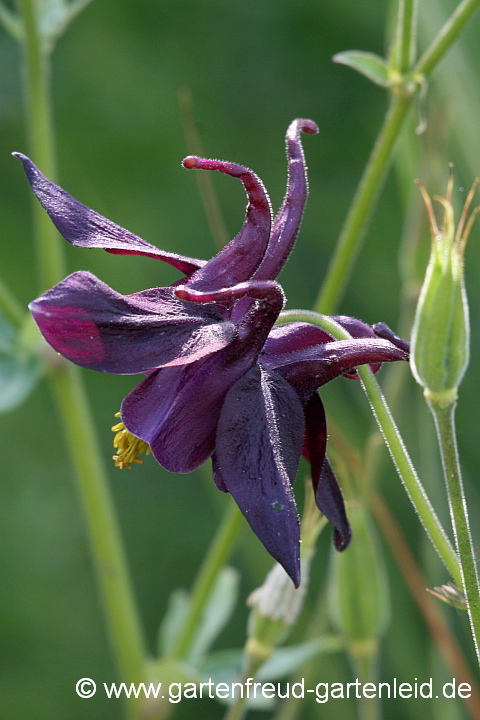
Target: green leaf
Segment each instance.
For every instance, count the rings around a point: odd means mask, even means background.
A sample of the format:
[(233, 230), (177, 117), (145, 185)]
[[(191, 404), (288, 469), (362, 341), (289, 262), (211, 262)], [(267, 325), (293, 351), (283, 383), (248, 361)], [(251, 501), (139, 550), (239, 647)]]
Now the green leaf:
[(44, 0), (41, 7), (40, 24), (40, 28), (41, 34), (50, 50), (57, 38), (63, 35), (70, 24), (76, 17), (80, 13), (89, 5), (92, 0), (74, 0), (70, 3), (65, 0)]
[[(212, 590), (191, 646), (187, 659), (190, 664), (196, 665), (207, 651), (230, 618), (236, 604), (238, 595), (239, 575), (237, 571), (232, 568), (226, 567), (220, 573)], [(190, 604), (190, 595), (186, 590), (178, 589), (171, 594), (166, 613), (159, 627), (158, 645), (160, 656), (166, 656), (172, 654), (181, 632), (186, 619)]]
[(14, 356), (2, 355), (0, 358), (0, 412), (6, 412), (12, 410), (23, 402), (33, 389), (42, 375), (42, 364), (39, 359), (34, 357), (26, 358), (22, 358)]
[[(220, 683), (226, 683), (231, 686), (234, 681), (239, 683), (244, 660), (244, 653), (242, 649), (235, 649), (215, 652), (206, 657), (199, 665), (198, 669), (202, 674), (204, 681), (212, 680), (216, 685)], [(250, 695), (247, 701), (248, 709), (271, 710), (275, 705), (275, 698), (267, 698), (262, 696), (261, 692), (257, 692), (255, 696)], [(229, 698), (217, 698), (218, 702), (225, 705), (232, 705), (233, 700), (230, 696)]]
[(391, 87), (395, 82), (388, 64), (383, 58), (372, 53), (354, 50), (339, 53), (333, 56), (333, 61), (337, 63), (346, 65), (354, 69), (378, 85), (386, 88)]
[(160, 625), (158, 633), (158, 648), (160, 656), (167, 656), (172, 653), (184, 623), (189, 606), (190, 600), (189, 594), (184, 589), (176, 589), (171, 594), (169, 598), (167, 610)]
[[(344, 644), (343, 639), (336, 635), (325, 635), (308, 642), (288, 647), (277, 649), (273, 656), (261, 667), (255, 677), (255, 681), (264, 683), (283, 679), (299, 668), (304, 663), (315, 657), (329, 653), (343, 650)], [(197, 666), (205, 680), (211, 679), (216, 684), (238, 682), (244, 665), (244, 651), (239, 649), (214, 652), (204, 658)], [(275, 704), (275, 698), (264, 698), (260, 692), (254, 697), (250, 696), (248, 703), (249, 708), (263, 710), (270, 710)], [(232, 704), (231, 698), (218, 701), (228, 705)]]
[(258, 681), (275, 680), (286, 677), (306, 662), (311, 659), (318, 656), (342, 650), (344, 646), (343, 640), (340, 636), (334, 635), (326, 635), (304, 643), (287, 647), (277, 649), (270, 659), (263, 664), (257, 675)]
[(237, 601), (239, 584), (239, 573), (233, 568), (225, 567), (220, 573), (213, 588), (197, 632), (188, 656), (188, 661), (195, 665), (208, 650), (228, 622), (234, 610)]

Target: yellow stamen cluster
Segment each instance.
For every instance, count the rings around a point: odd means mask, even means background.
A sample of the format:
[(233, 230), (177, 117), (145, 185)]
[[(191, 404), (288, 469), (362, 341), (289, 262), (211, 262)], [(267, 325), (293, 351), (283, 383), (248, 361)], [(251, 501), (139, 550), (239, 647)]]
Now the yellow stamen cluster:
[[(136, 437), (125, 428), (122, 421), (112, 427), (112, 431), (116, 433), (113, 441), (113, 445), (118, 454), (114, 455), (115, 466), (121, 469), (131, 469), (133, 464), (143, 464), (143, 461), (137, 456), (142, 453), (148, 455), (152, 453), (148, 443)], [(119, 411), (114, 417), (120, 417)]]

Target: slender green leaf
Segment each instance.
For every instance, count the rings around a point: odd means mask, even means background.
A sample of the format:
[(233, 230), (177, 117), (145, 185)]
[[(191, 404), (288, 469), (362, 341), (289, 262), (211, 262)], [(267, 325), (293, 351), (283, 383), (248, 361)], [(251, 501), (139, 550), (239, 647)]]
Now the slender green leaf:
[(393, 82), (387, 61), (373, 53), (353, 50), (339, 53), (333, 56), (333, 61), (337, 63), (347, 65), (360, 73), (378, 85), (387, 88), (392, 86)]
[(318, 656), (334, 652), (338, 652), (343, 649), (344, 645), (343, 639), (339, 636), (335, 635), (325, 635), (304, 643), (287, 647), (277, 649), (273, 655), (260, 669), (257, 675), (258, 681), (276, 680), (286, 677), (299, 668), (306, 662)]
[(158, 647), (160, 656), (167, 656), (171, 654), (182, 629), (185, 618), (187, 614), (190, 601), (189, 595), (185, 590), (177, 589), (171, 593), (168, 604), (167, 610), (160, 625), (158, 635)]
[(234, 610), (238, 597), (239, 573), (232, 568), (226, 566), (219, 575), (213, 589), (197, 632), (187, 659), (194, 665), (207, 652), (214, 641), (228, 622)]

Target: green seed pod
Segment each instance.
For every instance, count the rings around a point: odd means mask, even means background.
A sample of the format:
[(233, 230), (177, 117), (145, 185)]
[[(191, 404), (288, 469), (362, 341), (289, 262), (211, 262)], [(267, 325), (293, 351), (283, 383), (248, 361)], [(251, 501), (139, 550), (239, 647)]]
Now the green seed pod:
[(370, 646), (373, 651), (378, 640), (384, 633), (388, 625), (390, 614), (389, 592), (388, 583), (381, 547), (365, 507), (358, 504), (349, 504), (348, 514), (352, 529), (352, 540), (350, 546), (342, 553), (332, 552), (331, 557), (329, 591), (329, 611), (332, 623), (344, 635), (352, 655), (364, 654)]
[(464, 282), (463, 266), (465, 246), (478, 209), (474, 210), (467, 224), (465, 223), (478, 181), (476, 180), (466, 200), (462, 215), (456, 233), (452, 203), (453, 180), (450, 176), (446, 198), (433, 197), (444, 206), (444, 223), (442, 229), (438, 229), (430, 198), (423, 185), (418, 183), (428, 212), (432, 238), (432, 250), (417, 308), (412, 335), (410, 360), (413, 376), (424, 388), (426, 396), (437, 401), (450, 403), (456, 399), (457, 390), (469, 362), (469, 314)]

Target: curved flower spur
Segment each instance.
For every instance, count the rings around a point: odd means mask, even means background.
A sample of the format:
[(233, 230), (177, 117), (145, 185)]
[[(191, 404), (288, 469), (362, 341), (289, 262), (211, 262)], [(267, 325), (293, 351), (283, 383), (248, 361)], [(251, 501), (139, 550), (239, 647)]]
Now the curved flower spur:
[(300, 581), (300, 529), (292, 488), (302, 450), (310, 462), (318, 505), (335, 527), (336, 548), (345, 549), (351, 537), (342, 495), (325, 455), (326, 437), (325, 413), (315, 389), (342, 373), (352, 376), (354, 366), (368, 362), (377, 370), (380, 362), (409, 359), (407, 349), (387, 330), (380, 339), (370, 327), (352, 318), (337, 318), (354, 337), (349, 342), (336, 342), (321, 329), (302, 323), (273, 328), (286, 298), (275, 280), (292, 248), (300, 225), (308, 190), (300, 133), (318, 133), (315, 122), (297, 118), (287, 129), (288, 184), (285, 199), (273, 222), (269, 198), (261, 181), (252, 171), (238, 164), (189, 156), (183, 161), (184, 167), (216, 170), (241, 179), (249, 198), (244, 226), (234, 239), (208, 262), (162, 251), (78, 202), (62, 189), (48, 180), (25, 155), (18, 154), (35, 195), (65, 239), (78, 247), (101, 248), (113, 254), (145, 255), (169, 262), (185, 275), (184, 282), (123, 296), (86, 271), (75, 272), (29, 305), (43, 336), (62, 356), (83, 367), (118, 374), (147, 374), (146, 378), (129, 393), (122, 403), (121, 418), (128, 432), (148, 446), (160, 465), (173, 472), (190, 472), (211, 456), (217, 487), (232, 494), (250, 525), (269, 552), (281, 563), (297, 587)]

